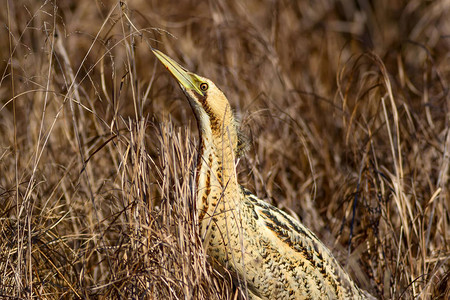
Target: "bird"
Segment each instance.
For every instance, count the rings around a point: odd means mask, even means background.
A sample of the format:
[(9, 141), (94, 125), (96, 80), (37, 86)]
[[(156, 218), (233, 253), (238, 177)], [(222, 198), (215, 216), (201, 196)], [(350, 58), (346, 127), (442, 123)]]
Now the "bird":
[(328, 249), (311, 230), (285, 212), (260, 199), (238, 183), (236, 168), (236, 162), (241, 150), (238, 124), (225, 94), (209, 79), (188, 71), (173, 59), (157, 49), (150, 48), (156, 57), (174, 77), (186, 96), (196, 118), (199, 131), (199, 138), (197, 164), (195, 175), (195, 186), (196, 190), (195, 211), (203, 247), (214, 267), (220, 270), (229, 272), (236, 284), (240, 285), (244, 298), (253, 300), (262, 299), (375, 299), (366, 291), (358, 287)]

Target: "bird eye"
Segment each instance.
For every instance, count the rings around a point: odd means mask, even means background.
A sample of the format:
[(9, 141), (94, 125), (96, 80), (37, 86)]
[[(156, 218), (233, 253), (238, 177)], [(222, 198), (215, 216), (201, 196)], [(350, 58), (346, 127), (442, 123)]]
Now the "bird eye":
[(204, 91), (208, 90), (209, 87), (207, 83), (202, 83), (200, 84), (200, 88), (203, 92)]

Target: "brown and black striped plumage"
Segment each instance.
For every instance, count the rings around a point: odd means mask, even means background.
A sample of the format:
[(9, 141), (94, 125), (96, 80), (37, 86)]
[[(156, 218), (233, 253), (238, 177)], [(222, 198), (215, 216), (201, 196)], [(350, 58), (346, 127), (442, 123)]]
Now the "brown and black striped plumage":
[(367, 299), (372, 297), (357, 287), (323, 243), (307, 228), (290, 216), (273, 206), (261, 200), (239, 185), (237, 181), (235, 160), (238, 149), (238, 135), (234, 118), (228, 101), (222, 92), (210, 80), (187, 71), (170, 58), (157, 50), (152, 50), (157, 57), (175, 77), (186, 95), (197, 119), (200, 135), (198, 165), (196, 177), (197, 199), (197, 209), (200, 232), (204, 247), (214, 265), (221, 269), (227, 269), (244, 289), (250, 299)]

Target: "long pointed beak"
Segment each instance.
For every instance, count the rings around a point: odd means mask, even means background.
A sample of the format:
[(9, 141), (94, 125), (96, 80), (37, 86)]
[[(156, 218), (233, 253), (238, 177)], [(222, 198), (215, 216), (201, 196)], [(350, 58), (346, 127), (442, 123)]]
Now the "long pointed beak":
[(175, 61), (165, 54), (158, 50), (151, 48), (152, 51), (155, 55), (161, 62), (170, 72), (184, 89), (191, 90), (195, 90), (198, 94), (203, 95), (203, 93), (195, 83), (195, 78), (192, 73), (191, 73), (184, 68)]

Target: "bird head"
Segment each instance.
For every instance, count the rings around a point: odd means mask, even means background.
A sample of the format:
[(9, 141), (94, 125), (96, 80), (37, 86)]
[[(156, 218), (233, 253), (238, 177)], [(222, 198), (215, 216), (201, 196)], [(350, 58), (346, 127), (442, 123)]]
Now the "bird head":
[(188, 71), (168, 56), (156, 49), (151, 49), (155, 55), (170, 72), (177, 81), (188, 99), (200, 124), (202, 132), (206, 129), (201, 127), (209, 125), (213, 133), (218, 132), (223, 132), (225, 127), (229, 132), (231, 126), (234, 131), (235, 121), (230, 106), (229, 102), (223, 93), (211, 80)]

